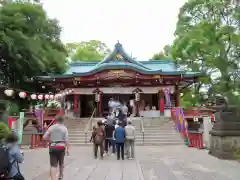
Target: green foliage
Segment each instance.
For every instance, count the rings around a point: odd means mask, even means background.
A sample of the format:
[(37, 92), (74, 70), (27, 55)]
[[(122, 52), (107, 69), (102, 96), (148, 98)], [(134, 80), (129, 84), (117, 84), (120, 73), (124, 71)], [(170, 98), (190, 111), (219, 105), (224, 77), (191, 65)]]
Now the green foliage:
[(17, 116), (20, 111), (20, 108), (18, 104), (14, 102), (10, 102), (8, 108), (8, 110), (7, 111), (9, 116)]
[(68, 43), (66, 46), (67, 49), (70, 55), (71, 60), (76, 61), (89, 61), (91, 62), (96, 61), (100, 61), (104, 59), (104, 57), (110, 53), (110, 49), (102, 42), (97, 40), (92, 40), (90, 41), (86, 41), (78, 43)]
[(0, 121), (0, 140), (1, 140), (5, 139), (10, 132), (11, 132), (8, 126), (4, 123), (1, 123)]
[[(170, 50), (170, 54), (176, 62), (184, 67), (189, 71), (201, 71), (206, 75), (200, 79), (199, 83), (195, 84), (191, 89), (198, 93), (203, 88), (208, 88), (208, 95), (213, 96), (219, 94), (229, 98), (230, 103), (236, 104), (240, 104), (239, 97), (233, 94), (240, 93), (240, 48), (240, 6), (237, 5), (228, 0), (188, 0), (181, 8), (179, 13), (177, 25), (175, 34), (176, 38)], [(183, 98), (183, 102), (193, 104), (192, 99), (187, 95)], [(196, 96), (201, 96), (200, 94)]]
[(163, 50), (164, 51), (159, 52), (161, 53), (154, 54), (154, 57), (153, 55), (152, 60), (171, 60), (172, 59), (171, 52), (171, 46), (167, 45), (166, 45)]
[(56, 19), (49, 19), (46, 14), (46, 13), (40, 5), (30, 3), (14, 2), (4, 4), (0, 8), (0, 60), (0, 71), (3, 72), (6, 82), (15, 87), (37, 75), (42, 75), (47, 72), (52, 73), (61, 73), (65, 71), (66, 65), (66, 57), (67, 53), (63, 44), (60, 39), (60, 34), (61, 30)]

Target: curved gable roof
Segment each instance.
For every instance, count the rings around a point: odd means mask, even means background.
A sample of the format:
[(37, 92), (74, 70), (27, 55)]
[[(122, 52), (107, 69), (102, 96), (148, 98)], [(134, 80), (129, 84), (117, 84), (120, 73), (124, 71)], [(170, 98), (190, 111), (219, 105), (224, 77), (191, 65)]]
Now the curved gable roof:
[(54, 78), (82, 76), (86, 76), (97, 73), (104, 70), (116, 70), (120, 69), (125, 70), (123, 69), (132, 70), (143, 74), (154, 75), (181, 75), (191, 77), (198, 76), (202, 76), (202, 73), (198, 72), (189, 72), (182, 70), (180, 70), (176, 64), (171, 60), (159, 60), (137, 61), (132, 58), (132, 57), (127, 54), (120, 43), (118, 42), (115, 46), (113, 51), (109, 54), (107, 58), (100, 62), (86, 62), (82, 61), (74, 62), (70, 63), (69, 68), (64, 74), (60, 75), (55, 75), (49, 74), (49, 76), (42, 76), (42, 78)]

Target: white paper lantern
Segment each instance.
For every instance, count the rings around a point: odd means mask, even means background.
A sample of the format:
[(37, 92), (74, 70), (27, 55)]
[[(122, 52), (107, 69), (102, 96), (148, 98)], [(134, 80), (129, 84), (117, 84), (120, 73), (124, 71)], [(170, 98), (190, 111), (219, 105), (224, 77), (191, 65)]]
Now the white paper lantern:
[(41, 100), (43, 99), (43, 95), (39, 94), (41, 95), (38, 95), (38, 99)]
[(27, 95), (27, 93), (25, 92), (19, 92), (19, 97), (21, 98), (25, 98)]
[(49, 95), (47, 93), (44, 98), (47, 100), (49, 99)]
[(6, 96), (10, 96), (9, 97), (13, 95), (14, 91), (11, 89), (6, 89), (4, 92)]
[(35, 100), (37, 97), (37, 95), (36, 94), (32, 94), (31, 97), (31, 99)]
[(49, 98), (51, 100), (55, 99), (54, 98), (54, 95), (50, 95)]

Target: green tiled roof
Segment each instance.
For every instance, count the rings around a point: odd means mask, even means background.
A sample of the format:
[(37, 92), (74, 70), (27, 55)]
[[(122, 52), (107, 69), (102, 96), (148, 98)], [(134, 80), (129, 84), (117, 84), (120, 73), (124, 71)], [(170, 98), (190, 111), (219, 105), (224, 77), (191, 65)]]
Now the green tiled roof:
[(82, 62), (80, 61), (76, 62), (72, 62), (69, 66), (68, 70), (63, 74), (61, 75), (51, 75), (43, 77), (44, 76), (40, 77), (42, 78), (69, 77), (82, 76), (86, 76), (105, 70), (116, 70), (123, 69), (132, 70), (140, 73), (152, 75), (181, 75), (189, 77), (200, 76), (203, 74), (199, 72), (188, 72), (180, 69), (173, 61), (169, 60), (155, 60), (141, 61), (137, 61), (130, 57), (124, 50), (121, 44), (117, 43), (113, 51), (107, 58), (102, 61), (98, 62)]

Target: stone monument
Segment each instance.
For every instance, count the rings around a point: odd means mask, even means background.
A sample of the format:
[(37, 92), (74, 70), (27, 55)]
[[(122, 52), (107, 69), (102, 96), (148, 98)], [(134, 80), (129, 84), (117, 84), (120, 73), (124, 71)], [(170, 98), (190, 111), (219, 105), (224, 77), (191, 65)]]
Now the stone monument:
[[(212, 131), (210, 131), (211, 137), (211, 141), (210, 145), (209, 154), (210, 154), (221, 159), (240, 159), (240, 114), (239, 107), (229, 106), (226, 100), (221, 106), (220, 104), (216, 102), (216, 110), (215, 117), (216, 121), (214, 125), (213, 126)], [(223, 102), (223, 99), (219, 99), (218, 102), (220, 101)]]

